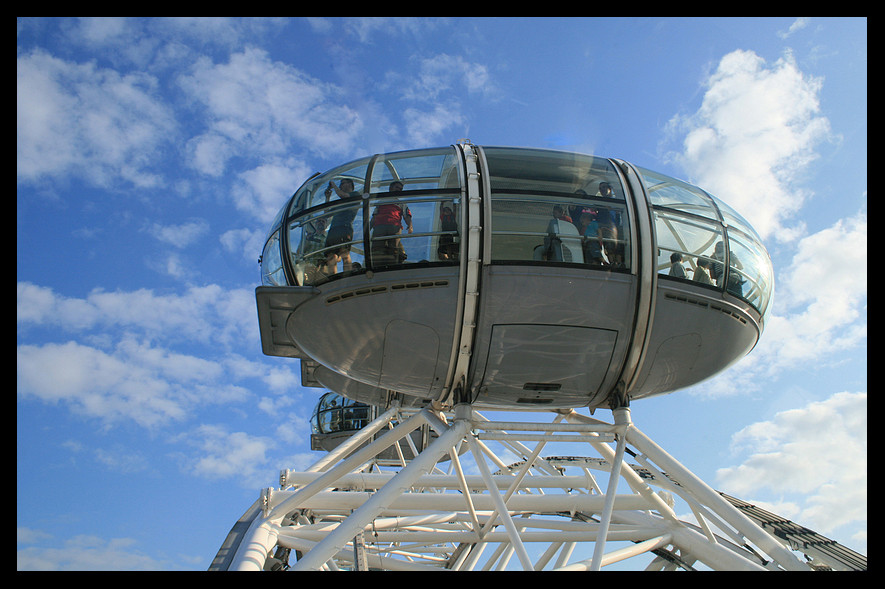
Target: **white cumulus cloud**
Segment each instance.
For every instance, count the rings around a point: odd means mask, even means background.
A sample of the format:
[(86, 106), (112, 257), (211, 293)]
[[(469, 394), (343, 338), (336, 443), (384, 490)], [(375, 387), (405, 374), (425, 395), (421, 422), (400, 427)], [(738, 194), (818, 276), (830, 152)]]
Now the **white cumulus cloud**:
[(692, 115), (673, 117), (670, 130), (683, 138), (678, 153), (671, 155), (687, 172), (690, 180), (725, 201), (746, 217), (763, 238), (773, 237), (780, 240), (795, 239), (798, 229), (789, 225), (790, 221), (810, 194), (800, 186), (801, 173), (816, 156), (815, 149), (821, 142), (830, 138), (830, 123), (820, 110), (819, 96), (822, 80), (804, 74), (789, 54), (770, 65), (752, 51), (738, 50), (724, 56), (706, 83), (704, 98), (698, 111)]
[(48, 177), (53, 178), (73, 175), (101, 187), (110, 188), (121, 182), (140, 187), (158, 186), (163, 181), (155, 169), (163, 150), (175, 136), (177, 125), (171, 109), (158, 97), (157, 80), (148, 74), (138, 72), (123, 74), (115, 70), (100, 68), (94, 63), (74, 63), (52, 56), (40, 49), (17, 57), (17, 176), (19, 182), (36, 182)]
[(717, 470), (717, 480), (722, 490), (740, 497), (755, 497), (764, 490), (776, 494), (802, 493), (805, 497), (797, 500), (799, 512), (796, 519), (817, 532), (825, 534), (844, 524), (866, 521), (867, 458), (867, 393), (840, 392), (823, 401), (811, 403), (804, 407), (778, 413), (770, 420), (751, 424), (733, 435), (732, 444), (734, 451), (745, 457), (741, 464)]

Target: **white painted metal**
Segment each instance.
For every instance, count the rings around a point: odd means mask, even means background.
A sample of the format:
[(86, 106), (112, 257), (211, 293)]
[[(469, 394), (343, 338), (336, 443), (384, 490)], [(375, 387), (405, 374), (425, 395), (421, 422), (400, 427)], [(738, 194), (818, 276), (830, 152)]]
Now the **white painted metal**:
[[(637, 429), (627, 408), (615, 409), (612, 424), (571, 411), (555, 412), (552, 422), (513, 420), (513, 416), (537, 419), (539, 415), (511, 412), (506, 420), (489, 419), (468, 405), (456, 405), (454, 413), (391, 408), (338, 451), (303, 472), (281, 472), (281, 489), (262, 491), (261, 506), (245, 533), (224, 545), (229, 547), (226, 569), (260, 570), (285, 561), (292, 570), (466, 570), (599, 570), (607, 567), (660, 569), (677, 568), (724, 570), (811, 570), (808, 565), (779, 540), (750, 520)], [(429, 423), (437, 437), (418, 457), (395, 468), (373, 458), (390, 445), (408, 443), (410, 431)], [(373, 442), (367, 432), (385, 432)], [(694, 514), (698, 522), (682, 521)]]
[(463, 155), (465, 180), (462, 184), (462, 200), (466, 202), (466, 249), (462, 255), (459, 276), (459, 284), (463, 286), (458, 295), (458, 317), (455, 324), (460, 326), (453, 341), (452, 359), (446, 385), (440, 403), (451, 404), (455, 395), (464, 393), (466, 378), (473, 352), (473, 342), (479, 303), (479, 279), (481, 271), (482, 225), (480, 174), (478, 166), (478, 156), (473, 145), (467, 142), (458, 146)]

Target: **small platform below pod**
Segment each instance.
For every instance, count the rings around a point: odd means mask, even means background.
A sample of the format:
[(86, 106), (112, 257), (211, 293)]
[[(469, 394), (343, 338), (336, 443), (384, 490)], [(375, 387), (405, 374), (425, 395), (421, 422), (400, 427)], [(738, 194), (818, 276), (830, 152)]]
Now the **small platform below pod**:
[[(311, 450), (329, 452), (333, 450), (375, 419), (379, 412), (379, 407), (355, 401), (329, 391), (321, 397), (311, 417)], [(410, 434), (411, 444), (401, 442), (398, 449), (396, 444), (381, 452), (375, 459), (382, 463), (392, 463), (399, 464), (403, 459), (407, 462), (415, 458), (417, 451), (418, 455), (438, 436), (426, 425), (417, 429)], [(374, 440), (383, 435), (384, 430), (374, 435)], [(363, 446), (372, 441), (368, 440)]]

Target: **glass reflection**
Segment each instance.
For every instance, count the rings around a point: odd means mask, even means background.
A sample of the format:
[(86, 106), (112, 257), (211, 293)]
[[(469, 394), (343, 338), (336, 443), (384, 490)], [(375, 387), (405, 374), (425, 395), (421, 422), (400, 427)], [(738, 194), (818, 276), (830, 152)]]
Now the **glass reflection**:
[(281, 247), (279, 241), (279, 231), (275, 231), (266, 244), (261, 257), (261, 284), (271, 286), (282, 286), (286, 285), (286, 280), (281, 255)]
[(371, 416), (369, 406), (349, 399), (334, 393), (329, 392), (323, 395), (317, 405), (311, 418), (311, 428), (313, 434), (328, 434), (349, 431), (356, 431), (361, 429), (369, 423)]
[[(371, 158), (363, 158), (354, 162), (349, 163), (322, 174), (314, 176), (301, 186), (292, 201), (292, 208), (289, 212), (290, 216), (299, 214), (303, 211), (326, 204), (332, 200), (349, 197), (354, 198), (358, 197), (362, 194), (365, 180)], [(346, 190), (341, 188), (341, 182), (347, 182), (345, 186)], [(342, 198), (342, 193), (346, 195)]]
[(764, 316), (769, 307), (773, 286), (773, 271), (770, 259), (758, 235), (744, 218), (726, 204), (694, 186), (649, 170), (639, 168), (649, 194), (649, 199), (653, 206), (658, 250), (657, 267), (659, 275), (676, 280), (687, 280), (719, 290), (747, 301)]
[(340, 204), (319, 210), (291, 222), (289, 226), (289, 244), (292, 262), (299, 285), (317, 284), (338, 273), (349, 273), (361, 270), (364, 264), (362, 204), (359, 200), (354, 203)]
[(720, 220), (712, 199), (707, 193), (698, 188), (676, 179), (643, 168), (637, 167), (646, 185), (651, 204), (656, 207), (663, 207), (705, 217), (714, 220)]
[[(261, 258), (261, 284), (286, 285), (284, 262), (290, 265), (297, 285), (316, 285), (338, 276), (369, 270), (389, 270), (411, 264), (457, 264), (460, 258), (462, 211), (460, 199), (464, 179), (455, 147), (384, 154), (363, 158), (309, 178), (277, 216)], [(493, 262), (579, 265), (592, 269), (631, 271), (633, 240), (628, 204), (618, 171), (609, 160), (588, 155), (535, 149), (484, 147), (480, 164), (491, 191), (488, 201), (491, 256)], [(773, 268), (759, 237), (747, 221), (726, 204), (697, 187), (653, 171), (639, 168), (654, 215), (658, 274), (671, 280), (688, 281), (742, 298), (764, 314), (769, 309), (773, 286)], [(286, 246), (285, 260), (280, 248)]]
[(721, 243), (723, 239), (722, 229), (720, 225), (698, 218), (680, 215), (674, 211), (655, 210), (655, 221), (658, 249), (657, 266), (658, 272), (669, 277), (689, 279), (697, 283), (714, 286), (715, 284), (710, 273), (716, 243)]
[(379, 155), (372, 165), (372, 169), (370, 185), (372, 193), (387, 192), (392, 182), (401, 182), (401, 190), (414, 191), (419, 190), (460, 189), (459, 164), (452, 147), (447, 148), (430, 149)]
[(579, 264), (601, 269), (629, 270), (631, 257), (630, 225), (623, 187), (612, 163), (606, 159), (583, 154), (518, 148), (484, 148), (490, 178), (491, 202), (492, 261), (525, 261)]
[(759, 243), (736, 231), (729, 230), (729, 241), (730, 265), (728, 284), (733, 286), (735, 296), (740, 296), (745, 299), (763, 314), (767, 312), (773, 288), (773, 269), (767, 252)]

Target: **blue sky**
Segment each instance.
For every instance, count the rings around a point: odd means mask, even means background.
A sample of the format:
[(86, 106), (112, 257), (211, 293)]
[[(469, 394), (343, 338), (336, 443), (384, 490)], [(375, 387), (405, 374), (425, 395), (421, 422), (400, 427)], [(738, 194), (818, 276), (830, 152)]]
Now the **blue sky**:
[(301, 388), (297, 361), (261, 355), (254, 296), (262, 243), (274, 213), (310, 174), (371, 153), (448, 145), (466, 137), (476, 144), (558, 148), (620, 158), (698, 184), (739, 210), (763, 236), (776, 268), (775, 302), (762, 341), (748, 357), (721, 375), (688, 390), (633, 404), (633, 422), (713, 487), (760, 504), (866, 554), (867, 232), (867, 20), (855, 18), (657, 19), (378, 18), (278, 19), (19, 19), (17, 27), (17, 569), (206, 570), (233, 522), (285, 468), (305, 468), (318, 456), (309, 449), (309, 417), (320, 390)]

